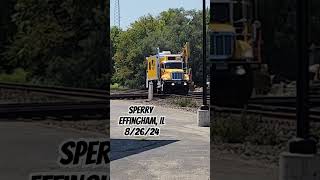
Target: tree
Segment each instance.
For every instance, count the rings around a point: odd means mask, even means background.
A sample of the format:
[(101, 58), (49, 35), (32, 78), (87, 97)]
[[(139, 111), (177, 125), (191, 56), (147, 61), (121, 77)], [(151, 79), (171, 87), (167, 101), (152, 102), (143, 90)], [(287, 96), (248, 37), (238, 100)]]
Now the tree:
[(0, 72), (8, 72), (12, 71), (14, 67), (11, 66), (4, 60), (3, 55), (5, 48), (10, 42), (11, 38), (13, 37), (16, 32), (16, 28), (14, 22), (13, 24), (11, 20), (11, 16), (14, 12), (14, 8), (15, 2), (17, 0), (2, 0), (0, 3)]
[(13, 16), (13, 21), (17, 27), (17, 32), (12, 43), (6, 52), (6, 59), (13, 67), (21, 67), (29, 72), (31, 81), (36, 83), (80, 87), (101, 88), (107, 84), (109, 65), (108, 61), (109, 51), (109, 36), (107, 23), (109, 2), (98, 0), (89, 1), (83, 0), (49, 0), (45, 1), (39, 0), (18, 0), (15, 8), (17, 12)]

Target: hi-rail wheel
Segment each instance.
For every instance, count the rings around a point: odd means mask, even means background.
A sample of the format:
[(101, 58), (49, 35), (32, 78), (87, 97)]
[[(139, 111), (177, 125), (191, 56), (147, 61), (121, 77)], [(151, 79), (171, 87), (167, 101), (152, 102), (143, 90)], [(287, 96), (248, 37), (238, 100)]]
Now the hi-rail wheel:
[(248, 101), (251, 96), (253, 88), (253, 73), (251, 68), (247, 65), (229, 65), (228, 69), (222, 70), (217, 69), (213, 66), (211, 70), (211, 74), (210, 83), (212, 86), (210, 94), (211, 100), (212, 105), (220, 106), (239, 107), (243, 107)]

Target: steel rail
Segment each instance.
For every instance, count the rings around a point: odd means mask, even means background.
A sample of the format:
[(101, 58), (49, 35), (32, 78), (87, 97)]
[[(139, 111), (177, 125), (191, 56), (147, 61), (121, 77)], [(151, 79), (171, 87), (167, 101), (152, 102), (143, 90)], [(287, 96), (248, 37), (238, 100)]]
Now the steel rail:
[[(236, 114), (246, 113), (250, 114), (261, 115), (265, 117), (283, 119), (295, 121), (296, 117), (296, 108), (294, 107), (273, 106), (267, 105), (253, 104), (249, 104), (246, 108), (222, 107), (219, 107), (215, 106), (210, 109), (214, 111), (214, 112), (218, 112)], [(320, 122), (320, 109), (316, 109), (312, 108), (314, 109), (310, 109), (310, 113), (309, 118), (314, 122)]]
[(4, 104), (0, 104), (0, 119), (4, 119), (33, 118), (38, 118), (45, 119), (49, 117), (63, 118), (69, 116), (70, 119), (80, 119), (80, 117), (86, 117), (86, 119), (107, 119), (110, 107), (109, 103), (106, 101), (85, 101), (83, 102), (61, 102), (39, 103), (34, 103)]
[(44, 86), (28, 84), (9, 83), (5, 83), (1, 82), (0, 85), (0, 89), (5, 89), (18, 90), (31, 92), (35, 92), (48, 94), (58, 96), (80, 97), (86, 98), (97, 99), (108, 99), (108, 94), (110, 93), (106, 90), (89, 89), (77, 88), (64, 87), (54, 86)]

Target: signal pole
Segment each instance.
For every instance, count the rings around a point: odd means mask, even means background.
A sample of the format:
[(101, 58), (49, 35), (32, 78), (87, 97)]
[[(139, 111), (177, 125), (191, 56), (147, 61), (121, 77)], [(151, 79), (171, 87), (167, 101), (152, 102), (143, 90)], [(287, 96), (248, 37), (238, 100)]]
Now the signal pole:
[(309, 38), (308, 29), (309, 24), (308, 21), (308, 1), (303, 1), (299, 0), (297, 8), (298, 8), (297, 15), (298, 18), (297, 21), (298, 26), (297, 27), (298, 39), (297, 37), (298, 57), (298, 65), (297, 92), (297, 137), (305, 138), (309, 132), (309, 116), (308, 101), (309, 79), (308, 70), (309, 66), (308, 43)]
[(297, 137), (289, 143), (289, 151), (292, 153), (311, 154), (315, 154), (317, 150), (315, 141), (309, 138), (309, 101), (308, 97), (309, 87), (309, 12), (308, 14), (309, 6), (309, 0), (297, 0), (297, 37), (298, 59), (298, 71), (296, 91), (297, 91), (297, 102), (296, 106), (297, 120), (296, 133), (297, 131)]
[(207, 48), (206, 43), (206, 4), (206, 0), (203, 0), (203, 95), (202, 93), (203, 101), (203, 105), (198, 109), (197, 116), (198, 126), (203, 127), (210, 127), (210, 112), (209, 107), (207, 103), (207, 84), (206, 79), (207, 81), (206, 66), (207, 66), (206, 61), (207, 56), (206, 55)]
[(209, 108), (207, 102), (207, 80), (206, 65), (207, 53), (206, 55), (207, 48), (206, 41), (207, 37), (206, 26), (206, 0), (203, 0), (203, 95), (202, 93), (203, 99), (203, 105), (201, 107), (202, 110), (209, 110)]
[(289, 142), (289, 152), (285, 152), (280, 155), (279, 180), (292, 180), (296, 179), (311, 180), (319, 178), (320, 164), (320, 157), (317, 153), (317, 140), (310, 137), (309, 130), (309, 106), (308, 102), (309, 76), (309, 13), (308, 14), (310, 0), (296, 0), (297, 4), (297, 36), (298, 66), (297, 89), (297, 102), (296, 106), (297, 116), (297, 125), (296, 127), (297, 137)]

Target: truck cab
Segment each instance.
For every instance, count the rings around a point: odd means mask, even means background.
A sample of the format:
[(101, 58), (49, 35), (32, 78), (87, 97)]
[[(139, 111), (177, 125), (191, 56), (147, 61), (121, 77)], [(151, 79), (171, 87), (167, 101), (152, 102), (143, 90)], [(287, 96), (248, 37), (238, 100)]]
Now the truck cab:
[(187, 94), (188, 89), (189, 85), (188, 80), (189, 82), (189, 75), (185, 73), (184, 68), (183, 70), (184, 64), (182, 61), (173, 60), (171, 61), (166, 61), (161, 63), (161, 80), (163, 81), (161, 85), (162, 90), (168, 92), (180, 92), (186, 94)]

